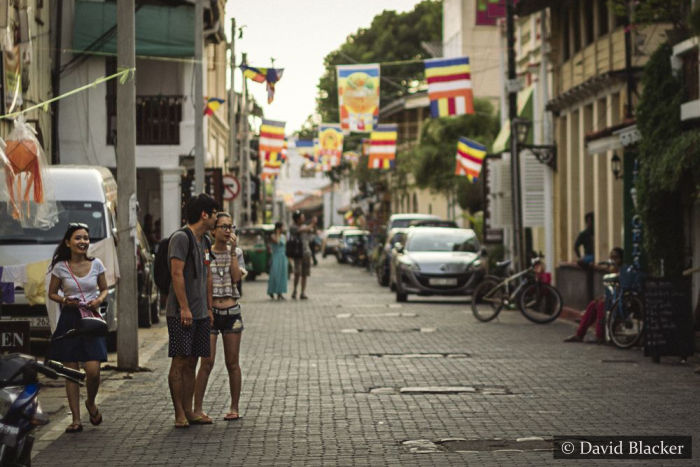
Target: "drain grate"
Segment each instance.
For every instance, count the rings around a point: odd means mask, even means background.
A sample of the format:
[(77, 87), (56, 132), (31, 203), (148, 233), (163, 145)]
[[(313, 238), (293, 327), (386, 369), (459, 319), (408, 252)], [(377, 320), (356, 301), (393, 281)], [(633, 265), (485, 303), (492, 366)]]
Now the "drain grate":
[(390, 317), (409, 318), (413, 318), (419, 316), (415, 313), (393, 312), (386, 312), (384, 313), (345, 313), (337, 314), (336, 318), (340, 319), (359, 318), (377, 318)]
[(535, 436), (513, 439), (499, 439), (501, 438), (486, 439), (446, 438), (435, 441), (426, 439), (408, 440), (402, 441), (401, 444), (409, 452), (418, 454), (423, 453), (452, 452), (466, 453), (489, 452), (500, 452), (553, 451), (553, 442), (551, 438), (547, 438)]
[(436, 332), (437, 328), (422, 328), (398, 329), (390, 329), (368, 328), (347, 328), (340, 331), (342, 333), (412, 333), (416, 332), (421, 333), (431, 333)]
[(366, 357), (398, 359), (406, 358), (407, 359), (442, 358), (459, 359), (470, 358), (470, 354), (466, 353), (454, 353), (432, 352), (426, 352), (424, 353), (380, 353), (358, 354), (354, 354), (353, 357), (358, 358)]
[(393, 387), (375, 387), (369, 388), (368, 393), (376, 395), (431, 395), (470, 394), (493, 395), (511, 395), (512, 393), (507, 387), (503, 386), (471, 385), (467, 386), (463, 385), (455, 385), (453, 386), (429, 386)]

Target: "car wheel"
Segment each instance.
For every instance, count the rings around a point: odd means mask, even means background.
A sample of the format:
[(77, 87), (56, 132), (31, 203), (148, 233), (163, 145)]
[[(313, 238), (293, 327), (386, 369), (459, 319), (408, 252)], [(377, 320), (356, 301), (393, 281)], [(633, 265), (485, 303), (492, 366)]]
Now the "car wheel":
[(406, 302), (407, 300), (407, 295), (406, 293), (401, 291), (397, 286), (396, 289), (396, 301), (399, 302)]
[(138, 302), (138, 326), (143, 328), (147, 328), (151, 326), (151, 314), (150, 304), (147, 297), (139, 297)]

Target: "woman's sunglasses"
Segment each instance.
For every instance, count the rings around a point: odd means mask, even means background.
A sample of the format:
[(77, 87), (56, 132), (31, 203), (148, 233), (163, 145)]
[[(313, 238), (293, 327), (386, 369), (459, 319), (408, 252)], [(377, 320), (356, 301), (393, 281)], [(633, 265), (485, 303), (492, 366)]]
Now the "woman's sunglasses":
[(71, 228), (79, 228), (88, 229), (88, 225), (84, 223), (74, 222), (72, 222), (67, 225)]

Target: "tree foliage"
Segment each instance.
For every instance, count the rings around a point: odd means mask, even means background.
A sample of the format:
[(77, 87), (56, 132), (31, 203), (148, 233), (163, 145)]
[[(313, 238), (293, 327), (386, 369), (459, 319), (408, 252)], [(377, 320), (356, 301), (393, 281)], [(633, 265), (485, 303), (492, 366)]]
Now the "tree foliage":
[(409, 164), (417, 186), (444, 193), (456, 193), (460, 207), (475, 212), (483, 208), (482, 191), (482, 182), (472, 183), (465, 177), (455, 175), (455, 157), (458, 138), (463, 136), (490, 147), (499, 130), (499, 122), (491, 104), (487, 100), (474, 99), (475, 114), (450, 118), (428, 119), (422, 129), (419, 144), (406, 154), (403, 159), (399, 159), (399, 164)]
[(407, 94), (423, 76), (424, 70), (423, 65), (419, 60), (430, 57), (420, 44), (423, 42), (442, 41), (442, 0), (424, 0), (411, 11), (403, 13), (386, 10), (374, 18), (369, 28), (362, 28), (347, 38), (346, 42), (337, 49), (329, 53), (324, 59), (325, 71), (318, 84), (319, 94), (317, 101), (317, 109), (324, 122), (335, 122), (339, 121), (336, 65), (347, 64), (385, 62), (416, 60), (416, 62), (402, 65), (394, 65), (382, 68), (382, 80), (380, 86), (380, 106)]
[(680, 77), (674, 76), (670, 62), (672, 47), (667, 43), (659, 47), (646, 65), (642, 81), (643, 91), (637, 111), (637, 125), (643, 137), (639, 145), (639, 174), (636, 186), (638, 193), (638, 202), (644, 227), (645, 252), (652, 268), (658, 268), (662, 259), (667, 275), (679, 275), (684, 265), (684, 231), (682, 225), (687, 204), (700, 194), (700, 129), (683, 130), (680, 118), (680, 106), (684, 99), (684, 86)]

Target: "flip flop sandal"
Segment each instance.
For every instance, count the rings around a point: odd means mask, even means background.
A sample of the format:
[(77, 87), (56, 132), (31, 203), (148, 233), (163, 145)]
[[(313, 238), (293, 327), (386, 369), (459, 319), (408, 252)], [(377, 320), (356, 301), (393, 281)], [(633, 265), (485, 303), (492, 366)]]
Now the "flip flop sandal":
[(65, 429), (65, 433), (78, 433), (83, 431), (83, 428), (82, 424), (78, 423), (72, 423)]
[(211, 424), (213, 423), (213, 419), (206, 415), (203, 415), (198, 417), (191, 419), (188, 420), (190, 425), (206, 425)]
[(229, 412), (224, 416), (224, 420), (229, 421), (233, 421), (238, 420), (241, 418), (239, 414), (236, 412)]
[(97, 408), (96, 413), (95, 415), (92, 414), (89, 409), (86, 400), (85, 404), (86, 408), (88, 411), (90, 422), (92, 425), (96, 426), (101, 424), (103, 420), (102, 414), (100, 413), (99, 408), (95, 407)]
[(177, 428), (189, 428), (190, 426), (189, 422), (185, 421), (186, 422), (175, 422), (174, 427)]

